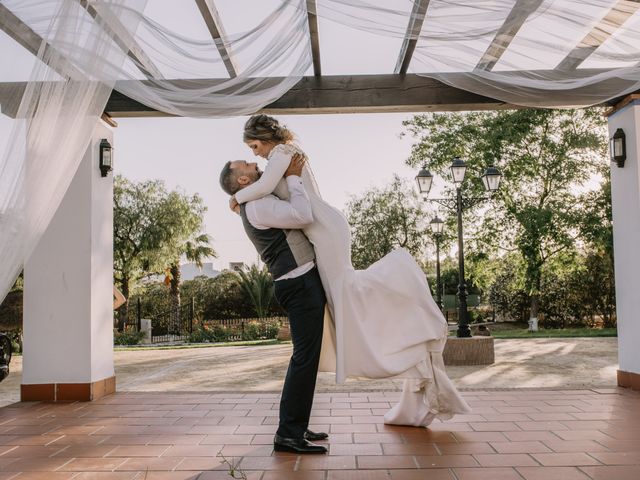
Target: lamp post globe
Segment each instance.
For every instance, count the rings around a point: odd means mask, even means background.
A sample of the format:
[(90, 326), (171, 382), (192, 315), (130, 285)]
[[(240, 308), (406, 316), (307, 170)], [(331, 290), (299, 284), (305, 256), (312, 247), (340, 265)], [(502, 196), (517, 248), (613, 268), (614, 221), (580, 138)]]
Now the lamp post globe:
[(486, 170), (482, 177), (482, 179), (486, 192), (494, 192), (498, 190), (500, 185), (502, 175), (498, 169), (493, 166), (489, 166)]
[(444, 223), (440, 218), (436, 216), (430, 223), (430, 227), (432, 231), (435, 235), (441, 235), (443, 231)]
[(455, 157), (450, 167), (454, 183), (458, 186), (460, 186), (464, 180), (467, 166), (465, 162), (461, 158)]
[(426, 197), (430, 191), (432, 184), (433, 179), (433, 175), (426, 168), (424, 165), (415, 178), (417, 183), (419, 192)]

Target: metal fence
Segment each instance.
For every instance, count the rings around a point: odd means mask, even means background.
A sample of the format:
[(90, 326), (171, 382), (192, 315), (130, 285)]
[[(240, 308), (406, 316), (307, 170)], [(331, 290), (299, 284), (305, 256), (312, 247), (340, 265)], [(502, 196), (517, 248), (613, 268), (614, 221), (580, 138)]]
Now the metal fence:
[(215, 332), (217, 327), (219, 327), (220, 336), (224, 337), (224, 341), (231, 341), (254, 340), (271, 338), (275, 338), (274, 328), (289, 327), (288, 317), (266, 317), (264, 318), (221, 319), (215, 319), (205, 320), (201, 322), (200, 327), (204, 328), (211, 332)]
[[(196, 319), (194, 313), (194, 298), (184, 300), (179, 308), (159, 313), (152, 313), (144, 310), (139, 299), (134, 303), (129, 305), (128, 316), (125, 321), (125, 331), (138, 333), (141, 329), (141, 319), (151, 319), (151, 343), (167, 343), (184, 342), (193, 334), (194, 341), (235, 341), (264, 339), (276, 337), (279, 329), (283, 327), (289, 328), (288, 317), (247, 318), (233, 319)], [(116, 312), (114, 324), (117, 324), (118, 312)]]
[(152, 329), (151, 342), (155, 343), (180, 342), (185, 340), (188, 335), (193, 332), (194, 308), (193, 299), (175, 308), (157, 315), (152, 319)]

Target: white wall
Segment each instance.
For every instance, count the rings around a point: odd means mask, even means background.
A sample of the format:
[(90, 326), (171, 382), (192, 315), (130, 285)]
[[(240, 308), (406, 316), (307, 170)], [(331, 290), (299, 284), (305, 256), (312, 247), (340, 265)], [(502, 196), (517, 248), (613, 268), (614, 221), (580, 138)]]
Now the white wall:
[(619, 168), (614, 162), (611, 167), (615, 269), (619, 359), (619, 370), (640, 374), (640, 309), (640, 171), (638, 167), (638, 154), (640, 150), (640, 102), (634, 101), (609, 117), (609, 137), (613, 135), (617, 128), (622, 128), (626, 136), (627, 157), (624, 167)]
[(113, 279), (113, 215), (112, 211), (113, 183), (112, 173), (102, 178), (98, 166), (100, 140), (106, 137), (113, 146), (113, 134), (109, 127), (101, 123), (96, 129), (89, 147), (55, 216), (25, 267), (23, 384), (74, 383), (88, 383), (114, 376), (113, 357), (112, 283)]

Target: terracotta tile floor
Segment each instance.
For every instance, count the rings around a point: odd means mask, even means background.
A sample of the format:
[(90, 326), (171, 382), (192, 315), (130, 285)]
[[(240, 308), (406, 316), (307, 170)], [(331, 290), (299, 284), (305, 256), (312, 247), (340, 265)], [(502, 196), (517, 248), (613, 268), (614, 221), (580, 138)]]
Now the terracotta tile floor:
[[(18, 403), (0, 409), (0, 480), (90, 480), (206, 480), (240, 478), (255, 480), (480, 480), (530, 480), (577, 479), (640, 480), (640, 393), (622, 389), (592, 390), (533, 390), (467, 391), (463, 394), (473, 408), (473, 413), (425, 428), (384, 426), (382, 416), (399, 394), (394, 392), (317, 393), (311, 428), (330, 432), (329, 456), (298, 456), (291, 454), (274, 454), (271, 444), (277, 421), (278, 395), (263, 393), (118, 393), (96, 402), (64, 404)], [(238, 467), (233, 478), (228, 464), (222, 463), (223, 457)]]

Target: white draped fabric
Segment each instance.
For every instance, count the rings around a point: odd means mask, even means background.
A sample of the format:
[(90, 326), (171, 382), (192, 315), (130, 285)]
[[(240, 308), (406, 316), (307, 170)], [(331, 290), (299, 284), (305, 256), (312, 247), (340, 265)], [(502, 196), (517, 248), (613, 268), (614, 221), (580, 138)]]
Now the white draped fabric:
[[(0, 159), (0, 299), (4, 297), (49, 222), (69, 184), (112, 89), (153, 108), (179, 116), (220, 117), (251, 114), (283, 95), (312, 69), (308, 14), (315, 13), (321, 20), (389, 39), (417, 41), (409, 72), (432, 77), (453, 86), (515, 104), (530, 104), (590, 106), (640, 89), (640, 3), (627, 0), (411, 0), (266, 0), (247, 2), (232, 0), (200, 1), (218, 21), (219, 38), (214, 39), (207, 28), (196, 31), (186, 27), (190, 10), (194, 21), (204, 22), (194, 3), (153, 0), (0, 0), (0, 26), (7, 20), (9, 11), (44, 41), (37, 48), (38, 59), (24, 94), (4, 102), (20, 102), (11, 141)], [(245, 5), (241, 15), (224, 15), (240, 5)], [(11, 67), (11, 58), (1, 58), (3, 70)], [(319, 32), (321, 51), (323, 32)]]

